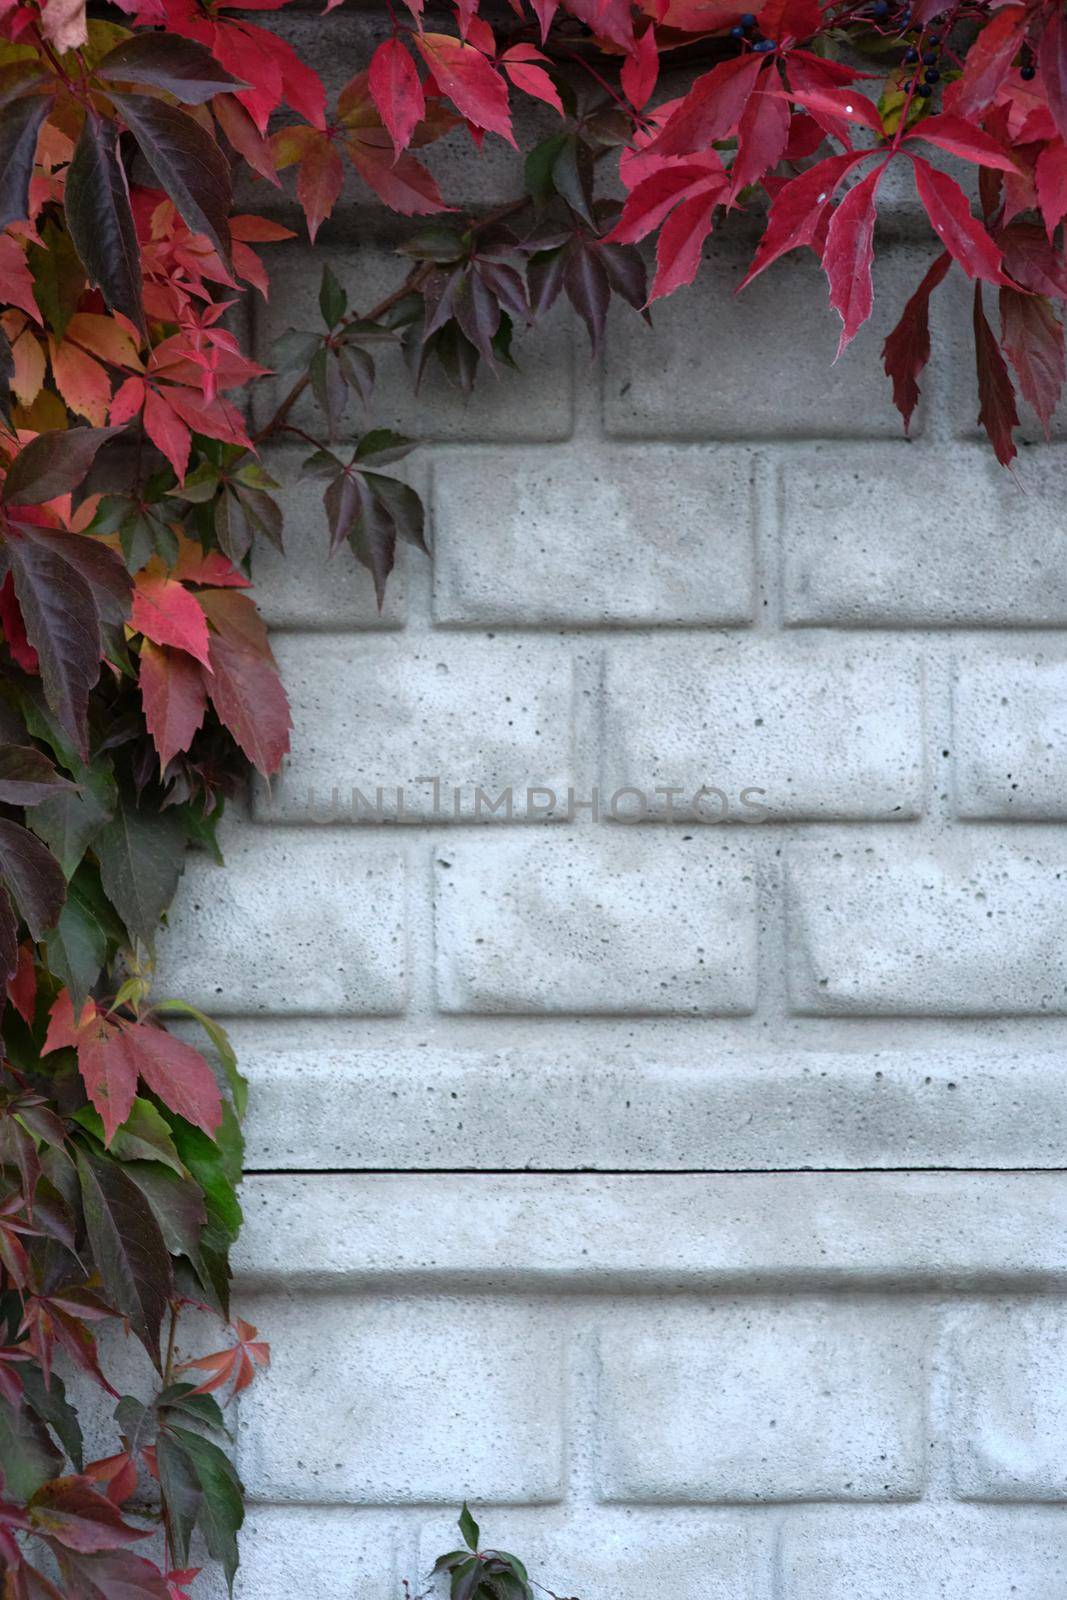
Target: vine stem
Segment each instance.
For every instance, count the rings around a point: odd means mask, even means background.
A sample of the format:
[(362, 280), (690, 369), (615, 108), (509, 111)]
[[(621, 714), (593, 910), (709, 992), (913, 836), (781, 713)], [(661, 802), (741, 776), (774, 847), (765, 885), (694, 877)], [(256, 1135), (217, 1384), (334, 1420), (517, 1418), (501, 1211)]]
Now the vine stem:
[[(405, 295), (421, 288), (433, 269), (433, 262), (422, 262), (410, 271), (399, 286), (366, 313), (350, 313), (342, 320), (342, 327), (358, 321), (374, 322), (403, 299)], [(252, 437), (252, 446), (257, 446), (286, 426), (288, 417), (293, 407), (309, 385), (311, 374), (305, 373), (296, 380), (271, 417)], [(531, 203), (528, 195), (497, 208), (471, 225), (470, 232), (477, 233), (523, 211)]]

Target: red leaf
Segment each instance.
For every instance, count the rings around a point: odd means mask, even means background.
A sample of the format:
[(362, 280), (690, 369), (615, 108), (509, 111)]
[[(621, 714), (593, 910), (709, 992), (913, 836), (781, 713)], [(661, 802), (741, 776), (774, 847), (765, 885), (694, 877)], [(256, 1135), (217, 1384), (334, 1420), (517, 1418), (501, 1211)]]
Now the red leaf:
[(692, 282), (698, 269), (703, 245), (711, 230), (716, 202), (703, 195), (684, 201), (668, 218), (661, 231), (657, 248), (657, 271), (649, 296), (650, 302), (663, 297)]
[(33, 292), (33, 278), (28, 265), (25, 252), (14, 238), (5, 233), (0, 236), (0, 298), (5, 307), (15, 306), (26, 312), (39, 325), (42, 319)]
[(877, 107), (870, 99), (851, 88), (811, 87), (776, 91), (815, 113), (824, 113), (851, 123), (867, 127), (881, 140), (884, 136), (883, 122)]
[(621, 72), (621, 85), (633, 108), (640, 110), (646, 105), (656, 85), (659, 71), (659, 53), (656, 42), (654, 25), (650, 23), (636, 39), (633, 53), (627, 57)]
[(1067, 299), (1067, 266), (1062, 251), (1053, 244), (1038, 225), (1018, 221), (998, 231), (998, 240), (1003, 252), (1003, 265), (1009, 276), (1024, 289), (1058, 299)]
[(1059, 3), (1051, 7), (1038, 50), (1037, 62), (1044, 87), (1047, 103), (1061, 138), (1067, 139), (1067, 26)]
[(200, 598), (212, 626), (210, 651), (213, 674), (207, 689), (218, 716), (252, 764), (266, 777), (277, 770), (289, 747), (290, 714), (287, 702), (267, 640), (266, 630), (250, 598), (233, 590), (208, 590)]
[(770, 210), (767, 227), (756, 251), (751, 268), (739, 288), (743, 288), (781, 256), (794, 248), (813, 245), (823, 218), (829, 209), (838, 188), (849, 171), (866, 158), (869, 152), (860, 151), (829, 157), (804, 173), (784, 184), (775, 197)]
[(515, 87), (523, 92), (548, 104), (563, 115), (563, 105), (555, 85), (546, 71), (541, 66), (505, 59), (503, 63), (508, 77)]
[(477, 127), (500, 134), (513, 145), (507, 87), (501, 76), (475, 47), (450, 36), (435, 33), (417, 35), (416, 42), (440, 89), (453, 103), (462, 116)]
[(763, 35), (778, 42), (788, 39), (807, 40), (820, 31), (822, 20), (819, 0), (768, 0), (757, 14), (758, 27)]
[(86, 1464), (85, 1475), (95, 1483), (101, 1484), (109, 1500), (120, 1506), (133, 1495), (137, 1488), (138, 1478), (136, 1462), (129, 1452), (123, 1451), (115, 1455)]
[(310, 239), (313, 243), (322, 223), (331, 213), (343, 187), (344, 171), (341, 157), (334, 143), (322, 134), (309, 142), (306, 152), (300, 163), (297, 181), (297, 198), (305, 214)]
[(873, 300), (872, 263), (877, 190), (888, 163), (884, 162), (865, 177), (844, 197), (830, 220), (822, 262), (830, 287), (830, 302), (841, 316), (843, 324), (837, 354), (838, 358), (872, 312)]
[(974, 291), (974, 307), (973, 316), (977, 373), (980, 404), (978, 420), (985, 430), (1002, 465), (1009, 466), (1017, 453), (1011, 432), (1018, 423), (1013, 385), (1003, 356), (984, 312), (981, 283), (976, 281)]
[(99, 1011), (94, 1000), (87, 1000), (79, 1019), (75, 1022), (70, 994), (65, 988), (54, 1001), (42, 1054), (48, 1054), (59, 1048), (73, 1047), (77, 1053), (79, 1070), (90, 1100), (103, 1120), (106, 1144), (110, 1144), (116, 1130), (128, 1118), (136, 1092), (137, 1072), (125, 1049), (122, 1036)]
[(661, 224), (673, 207), (683, 200), (706, 194), (724, 194), (728, 179), (716, 152), (709, 152), (704, 157), (665, 166), (637, 184), (627, 198), (618, 222), (604, 240), (609, 243), (628, 244), (641, 240)]
[(207, 703), (207, 693), (200, 666), (183, 651), (159, 646), (146, 639), (141, 649), (139, 679), (146, 724), (164, 770), (176, 754), (187, 751), (203, 720)]
[(698, 80), (649, 146), (647, 151), (661, 156), (690, 154), (695, 151), (704, 151), (715, 142), (726, 138), (735, 128), (764, 65), (764, 57), (750, 53), (722, 62)]
[(168, 645), (187, 652), (205, 665), (209, 665), (208, 628), (204, 613), (195, 596), (180, 583), (160, 573), (149, 570), (139, 574), (135, 582), (131, 621), (132, 626), (158, 645)]
[(1008, 282), (1001, 269), (1001, 251), (979, 220), (972, 215), (969, 201), (955, 180), (934, 168), (922, 158), (915, 156), (914, 161), (918, 194), (934, 230), (943, 245), (971, 278), (979, 278), (999, 285)]
[(7, 995), (18, 1013), (28, 1025), (32, 1026), (36, 1011), (37, 985), (35, 961), (32, 946), (24, 942), (19, 948), (16, 972), (7, 985)]
[(47, 1482), (33, 1497), (30, 1503), (30, 1513), (36, 1532), (71, 1550), (88, 1553), (112, 1550), (150, 1536), (150, 1530), (137, 1529), (125, 1523), (117, 1506), (96, 1488), (90, 1479), (84, 1476), (72, 1476)]
[(947, 113), (942, 113), (922, 119), (906, 136), (906, 140), (920, 138), (952, 154), (987, 167), (1013, 174), (1018, 173), (1018, 165), (993, 137), (962, 117)]
[(1002, 323), (1002, 347), (1017, 376), (1020, 392), (1036, 413), (1048, 438), (1050, 420), (1059, 400), (1065, 377), (1064, 329), (1046, 298), (1005, 287), (1000, 290), (1000, 307)]
[[(405, 216), (434, 214), (448, 210), (441, 196), (435, 179), (425, 167), (407, 152), (395, 159), (391, 150), (373, 143), (366, 130), (361, 130), (359, 137), (350, 137), (346, 142), (346, 148), (359, 175), (389, 208)], [(381, 129), (382, 138), (388, 139), (386, 131)]]
[[(146, 433), (170, 462), (180, 482), (184, 481), (191, 445), (190, 430), (155, 389), (146, 388), (144, 392), (144, 404), (143, 419)], [(112, 419), (116, 408), (112, 406)]]
[(212, 1137), (222, 1121), (222, 1104), (218, 1085), (208, 1063), (198, 1051), (164, 1030), (148, 1024), (123, 1021), (121, 1025), (127, 1052), (139, 1075), (153, 1092), (173, 1111)]
[(1037, 159), (1036, 168), (1036, 186), (1038, 198), (1047, 233), (1050, 241), (1056, 227), (1067, 213), (1067, 147), (1062, 140), (1058, 139), (1045, 145)]
[(930, 353), (929, 302), (932, 292), (943, 280), (951, 263), (951, 256), (945, 252), (938, 256), (905, 306), (900, 320), (885, 341), (882, 354), (886, 374), (892, 381), (894, 403), (904, 419), (905, 432), (910, 431), (910, 422), (920, 395), (918, 380), (928, 361)]
[(409, 143), (415, 127), (425, 114), (425, 99), (414, 61), (399, 38), (392, 38), (379, 45), (371, 60), (368, 80), (370, 92), (398, 154)]
[(768, 172), (781, 158), (788, 140), (791, 115), (787, 100), (779, 94), (758, 87), (749, 99), (739, 122), (737, 152), (730, 171), (732, 200), (744, 188)]
[(1024, 36), (1026, 9), (1021, 5), (1007, 5), (986, 22), (967, 52), (963, 72), (956, 95), (956, 107), (964, 117), (976, 115), (990, 104), (1008, 73)]
[(26, 673), (37, 674), (39, 670), (39, 660), (37, 652), (29, 643), (21, 610), (15, 593), (13, 577), (9, 572), (0, 585), (0, 622), (7, 645), (14, 661)]

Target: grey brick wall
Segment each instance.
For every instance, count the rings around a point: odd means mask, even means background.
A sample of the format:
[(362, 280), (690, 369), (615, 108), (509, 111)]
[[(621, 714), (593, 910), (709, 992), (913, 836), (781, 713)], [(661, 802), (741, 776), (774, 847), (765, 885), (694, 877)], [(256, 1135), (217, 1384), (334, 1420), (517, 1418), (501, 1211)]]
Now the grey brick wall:
[[(280, 783), (257, 789), (226, 825), (227, 870), (192, 863), (164, 946), (158, 984), (226, 1017), (253, 1085), (239, 1307), (273, 1342), (276, 1366), (241, 1406), (238, 1457), (252, 1500), (241, 1600), (281, 1600), (295, 1592), (390, 1600), (445, 1547), (459, 1499), (478, 1503), (490, 1538), (520, 1551), (557, 1594), (620, 1600), (1058, 1600), (1067, 1588), (1067, 1112), (1063, 1047), (1067, 1022), (1067, 537), (1064, 446), (1032, 445), (1013, 480), (976, 443), (958, 295), (934, 304), (940, 342), (914, 444), (902, 443), (877, 366), (878, 342), (924, 258), (902, 209), (881, 267), (881, 321), (834, 367), (832, 318), (811, 260), (788, 263), (734, 300), (744, 241), (714, 244), (698, 287), (657, 309), (655, 331), (619, 316), (598, 369), (564, 315), (468, 404), (433, 382), (419, 403), (386, 360), (374, 417), (430, 439), (410, 469), (430, 504), (435, 564), (408, 556), (379, 617), (365, 576), (343, 555), (328, 563), (317, 497), (286, 450), (289, 556), (263, 551), (255, 573), (297, 719), (292, 760)], [(358, 304), (393, 283), (390, 251), (349, 192), (321, 245)], [(276, 297), (252, 330), (262, 358), (275, 331), (313, 318), (318, 266), (297, 243), (275, 252)], [(477, 162), (455, 141), (438, 154), (454, 197), (506, 200), (518, 183), (518, 163), (498, 149)], [(290, 18), (342, 82), (375, 20)], [(383, 787), (381, 821), (352, 802)]]

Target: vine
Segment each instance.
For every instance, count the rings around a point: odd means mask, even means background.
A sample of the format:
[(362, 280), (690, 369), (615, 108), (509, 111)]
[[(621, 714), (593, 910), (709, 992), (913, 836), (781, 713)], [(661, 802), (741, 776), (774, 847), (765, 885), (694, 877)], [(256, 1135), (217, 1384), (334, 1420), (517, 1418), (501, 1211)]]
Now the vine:
[[(384, 350), (403, 351), (417, 382), (432, 363), (468, 393), (482, 370), (516, 364), (516, 341), (566, 298), (599, 351), (612, 297), (639, 313), (694, 281), (706, 238), (739, 211), (759, 219), (760, 237), (746, 283), (794, 248), (815, 251), (841, 322), (840, 354), (870, 316), (878, 199), (889, 171), (909, 176), (931, 228), (932, 259), (885, 344), (882, 359), (907, 429), (931, 349), (930, 300), (951, 271), (973, 280), (977, 413), (1000, 461), (1013, 461), (1021, 397), (1047, 431), (1063, 387), (1064, 218), (1067, 214), (1067, 22), (1060, 0), (770, 0), (754, 13), (720, 0), (521, 0), (489, 21), (471, 0), (446, 5), (438, 32), (413, 0), (328, 109), (323, 84), (278, 32), (215, 0), (122, 0), (121, 11), (87, 17), (85, 0), (0, 0), (0, 997), (0, 1570), (5, 1600), (183, 1600), (195, 1534), (233, 1582), (243, 1505), (221, 1408), (269, 1361), (267, 1346), (240, 1317), (218, 1351), (186, 1351), (180, 1318), (189, 1305), (230, 1317), (228, 1252), (238, 1232), (245, 1085), (223, 1030), (187, 1002), (153, 994), (154, 945), (190, 845), (214, 853), (223, 805), (254, 769), (269, 778), (288, 752), (289, 711), (249, 583), (254, 542), (282, 543), (283, 515), (260, 448), (288, 437), (308, 450), (304, 471), (320, 476), (330, 552), (348, 544), (382, 600), (400, 540), (427, 552), (418, 494), (389, 469), (414, 443), (373, 422), (375, 376)], [(234, 213), (234, 171), (275, 189), (292, 172), (312, 241), (340, 198), (347, 163), (372, 196), (410, 222), (396, 288), (359, 311), (328, 267), (321, 276), (321, 328), (286, 334), (272, 360), (290, 386), (254, 436), (236, 399), (265, 374), (225, 324), (236, 298), (270, 290), (258, 249), (293, 235), (257, 210)], [(514, 139), (512, 101), (525, 95), (549, 107), (559, 126), (524, 154), (521, 194), (482, 215), (450, 208), (432, 172), (433, 146), (445, 139)], [(531, 1582), (518, 1558), (478, 1547), (478, 1528), (464, 1511), (465, 1549), (441, 1558), (455, 1600), (530, 1600)], [(103, 1325), (141, 1344), (154, 1377), (136, 1397), (113, 1388)], [(87, 1382), (115, 1400), (113, 1451), (87, 1460), (77, 1404)], [(663, 67), (682, 76), (681, 93), (663, 97)], [(308, 393), (322, 421), (294, 421)], [(622, 181), (623, 202), (606, 195), (603, 173)], [(640, 245), (656, 237), (651, 285)]]

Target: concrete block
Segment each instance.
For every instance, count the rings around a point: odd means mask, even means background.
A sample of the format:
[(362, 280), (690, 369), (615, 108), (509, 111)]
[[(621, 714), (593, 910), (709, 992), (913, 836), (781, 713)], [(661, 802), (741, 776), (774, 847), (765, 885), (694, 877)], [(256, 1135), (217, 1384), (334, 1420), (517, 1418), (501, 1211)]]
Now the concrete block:
[(255, 814), (258, 820), (300, 823), (372, 823), (376, 821), (506, 821), (509, 815), (508, 791), (513, 792), (512, 816), (526, 817), (526, 789), (545, 785), (561, 796), (575, 783), (573, 714), (574, 676), (570, 652), (552, 641), (382, 638), (366, 643), (345, 634), (322, 637), (291, 635), (278, 640), (275, 650), (294, 716), (293, 748), (279, 779), (255, 784)]
[(1028, 851), (960, 834), (934, 849), (909, 839), (869, 838), (869, 842), (813, 840), (791, 846), (788, 855), (789, 989), (793, 1009), (803, 1013), (935, 1016), (1054, 1014), (1067, 1012), (1067, 953), (1061, 933), (1067, 909), (1067, 862), (1051, 839), (1048, 847)]
[[(629, 783), (650, 793), (663, 786), (679, 792), (652, 797), (653, 815), (675, 821), (718, 820), (744, 822), (807, 819), (908, 819), (923, 809), (922, 671), (913, 651), (849, 641), (801, 638), (723, 642), (668, 639), (610, 649), (607, 656), (604, 790), (611, 792)], [(711, 791), (694, 806), (693, 798), (705, 785)]]
[(962, 817), (995, 820), (1064, 821), (1067, 817), (1067, 660), (1058, 652), (1041, 652), (1030, 657), (998, 654), (963, 663), (955, 685), (953, 724), (955, 810)]
[(961, 1499), (1067, 1501), (1067, 1467), (1061, 1446), (1067, 1421), (1067, 1389), (1062, 1378), (1067, 1354), (1067, 1303), (1060, 1298), (982, 1305), (955, 1313), (949, 1360), (953, 1404), (948, 1424), (954, 1487)]
[(886, 1301), (763, 1301), (706, 1304), (665, 1301), (627, 1308), (605, 1318), (601, 1332), (600, 1485), (605, 1499), (664, 1502), (907, 1499), (921, 1494), (924, 1477), (924, 1315)]
[(244, 1300), (244, 1312), (272, 1343), (271, 1375), (242, 1398), (238, 1445), (239, 1469), (252, 1499), (379, 1505), (478, 1499), (522, 1503), (558, 1499), (562, 1467), (562, 1332), (559, 1320), (538, 1305), (504, 1300), (332, 1296), (291, 1298), (281, 1295)]
[(296, 831), (230, 828), (219, 832), (226, 863), (223, 870), (204, 854), (191, 855), (167, 926), (158, 942), (155, 993), (182, 998), (216, 1015), (252, 1013), (375, 1014), (401, 1012), (406, 1000), (405, 865), (398, 851), (369, 851), (358, 838)]
[(829, 624), (845, 626), (1061, 626), (1067, 623), (1067, 531), (1061, 511), (1064, 453), (1053, 450), (1026, 452), (1015, 477), (1003, 471), (987, 447), (952, 447), (929, 450), (901, 445), (898, 449), (819, 447), (783, 467), (781, 501), (785, 620), (792, 624)]
[(467, 451), (437, 455), (433, 469), (434, 615), (439, 622), (462, 625), (743, 624), (751, 621), (755, 602), (751, 462), (744, 453), (695, 447), (591, 447), (583, 442), (564, 451)]
[(744, 848), (708, 833), (681, 838), (622, 832), (615, 836), (600, 827), (543, 835), (533, 844), (512, 839), (461, 843), (435, 855), (438, 1003), (445, 1012), (744, 1014), (755, 1005), (755, 888)]

